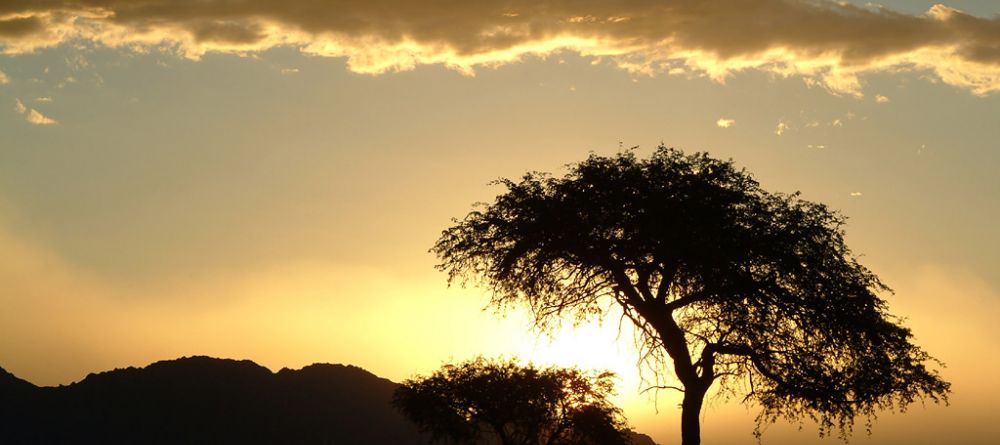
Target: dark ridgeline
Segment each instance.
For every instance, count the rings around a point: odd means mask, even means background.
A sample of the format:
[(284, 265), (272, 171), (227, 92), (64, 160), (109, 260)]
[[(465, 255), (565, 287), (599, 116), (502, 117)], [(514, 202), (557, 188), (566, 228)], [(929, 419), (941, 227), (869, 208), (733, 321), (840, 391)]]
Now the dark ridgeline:
[[(128, 368), (88, 375), (84, 380), (66, 386), (38, 387), (0, 369), (0, 444), (300, 444), (389, 445), (428, 444), (427, 438), (419, 434), (416, 427), (391, 407), (391, 398), (398, 385), (355, 366), (316, 364), (297, 370), (283, 369), (276, 373), (247, 360), (242, 361), (204, 357), (191, 357), (154, 363), (144, 368)], [(649, 437), (636, 434), (634, 444), (655, 445)]]
[(391, 408), (390, 401), (397, 384), (353, 366), (318, 364), (295, 370), (283, 369), (276, 374), (252, 362), (204, 357), (193, 357), (155, 363), (145, 368), (129, 368), (89, 375), (78, 383), (56, 387), (36, 387), (5, 372), (0, 373), (0, 443), (117, 443), (364, 444), (423, 444), (416, 428)]
[(23, 408), (28, 406), (28, 401), (39, 392), (39, 388), (28, 382), (20, 379), (0, 367), (0, 443), (4, 443), (14, 428), (18, 428), (25, 423), (27, 414)]

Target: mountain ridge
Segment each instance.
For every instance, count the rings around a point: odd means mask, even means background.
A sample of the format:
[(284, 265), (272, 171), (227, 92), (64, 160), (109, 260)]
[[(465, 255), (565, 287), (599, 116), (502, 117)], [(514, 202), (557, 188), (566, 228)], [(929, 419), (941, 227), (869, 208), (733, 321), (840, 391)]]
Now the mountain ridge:
[[(391, 406), (391, 398), (398, 384), (354, 365), (315, 363), (298, 369), (282, 368), (275, 372), (252, 361), (191, 356), (154, 362), (144, 367), (132, 366), (89, 374), (79, 381), (65, 385), (40, 387), (0, 369), (0, 444), (50, 443), (134, 443), (165, 444), (169, 443), (258, 444), (294, 443), (311, 444), (425, 445), (429, 438)], [(647, 436), (635, 434), (636, 445), (655, 445)]]

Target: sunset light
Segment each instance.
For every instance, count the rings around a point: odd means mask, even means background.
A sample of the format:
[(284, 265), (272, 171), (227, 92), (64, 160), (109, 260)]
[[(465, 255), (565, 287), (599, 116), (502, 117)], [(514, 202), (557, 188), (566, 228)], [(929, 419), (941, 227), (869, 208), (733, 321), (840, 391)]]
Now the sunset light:
[[(972, 0), (700, 0), (574, 1), (40, 0), (0, 2), (0, 444), (103, 443), (267, 443), (426, 444), (434, 435), (488, 444), (513, 430), (532, 443), (726, 444), (749, 445), (918, 444), (996, 445), (998, 436), (1000, 290), (1000, 2)], [(563, 405), (492, 430), (471, 413), (539, 408), (543, 400)], [(460, 377), (497, 383), (498, 393), (464, 394)]]

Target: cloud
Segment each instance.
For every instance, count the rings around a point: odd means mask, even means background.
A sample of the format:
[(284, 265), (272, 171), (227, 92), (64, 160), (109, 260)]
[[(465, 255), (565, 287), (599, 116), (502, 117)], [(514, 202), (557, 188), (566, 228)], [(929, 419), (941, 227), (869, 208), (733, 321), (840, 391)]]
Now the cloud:
[(37, 97), (34, 101), (41, 103), (50, 103), (54, 100), (50, 97), (46, 96), (41, 96), (43, 97)]
[(887, 103), (891, 100), (889, 98), (883, 95), (879, 94), (878, 93), (875, 97), (875, 101), (879, 104)]
[(34, 109), (26, 107), (18, 97), (15, 101), (15, 110), (20, 114), (27, 114), (26, 119), (28, 122), (36, 125), (53, 125), (58, 123), (57, 121), (46, 116)]
[(852, 192), (851, 191), (850, 196), (855, 197), (859, 197), (863, 195), (863, 193), (861, 192)]
[(296, 74), (300, 72), (301, 71), (297, 68), (282, 68), (279, 72), (284, 75)]
[(30, 109), (27, 117), (27, 121), (33, 124), (40, 125), (53, 125), (58, 123), (57, 121), (46, 116), (34, 109)]
[(0, 85), (8, 84), (9, 83), (9, 79), (6, 74), (2, 71), (0, 71)]
[(731, 119), (724, 118), (720, 118), (716, 121), (716, 125), (720, 128), (730, 128), (731, 126), (735, 124), (735, 120)]
[(40, 0), (5, 2), (0, 8), (0, 45), (7, 54), (23, 53), (76, 40), (144, 51), (156, 47), (196, 59), (209, 52), (249, 53), (286, 45), (311, 55), (347, 58), (348, 67), (355, 72), (375, 74), (437, 63), (472, 75), (477, 67), (490, 67), (565, 50), (609, 61), (633, 73), (653, 74), (674, 72), (708, 77), (721, 82), (735, 73), (752, 70), (797, 77), (838, 94), (861, 96), (861, 75), (874, 72), (918, 71), (980, 95), (1000, 90), (1000, 17), (984, 18), (938, 4), (919, 16), (825, 0), (795, 1), (655, 0), (617, 1), (529, 0), (454, 2), (447, 0), (372, 0), (368, 1), (254, 0), (234, 1), (213, 0)]

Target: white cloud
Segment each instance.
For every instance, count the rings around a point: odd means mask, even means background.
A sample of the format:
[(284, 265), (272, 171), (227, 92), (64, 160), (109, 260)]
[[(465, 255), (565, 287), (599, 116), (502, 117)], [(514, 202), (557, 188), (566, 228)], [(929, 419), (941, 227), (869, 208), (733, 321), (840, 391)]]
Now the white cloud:
[(19, 114), (23, 114), (27, 112), (27, 108), (19, 98), (15, 98), (15, 109)]
[(719, 118), (716, 122), (717, 127), (722, 128), (729, 128), (735, 124), (735, 120), (731, 119), (723, 118)]
[(34, 109), (30, 109), (27, 117), (27, 121), (33, 124), (38, 125), (50, 125), (57, 124), (57, 121), (46, 116)]
[(9, 79), (7, 75), (2, 71), (0, 71), (0, 85), (8, 84), (9, 83)]
[(881, 104), (889, 102), (890, 100), (889, 98), (883, 95), (879, 94), (878, 93), (875, 97), (875, 102), (879, 104)]
[(50, 103), (54, 100), (52, 98), (47, 96), (42, 96), (44, 97), (38, 97), (34, 100), (39, 103)]
[(852, 192), (851, 191), (850, 196), (855, 197), (859, 197), (863, 195), (863, 193), (861, 192)]
[(837, 118), (832, 121), (831, 124), (834, 127), (841, 127), (843, 126), (843, 122), (841, 119)]
[[(979, 17), (937, 4), (922, 16), (826, 0), (796, 1), (655, 0), (580, 2), (572, 0), (489, 0), (455, 3), (449, 0), (352, 2), (345, 0), (245, 0), (237, 2), (218, 0), (82, 0), (44, 1), (5, 4), (0, 20), (0, 29), (18, 29), (18, 33), (0, 33), (0, 46), (6, 54), (19, 54), (76, 40), (139, 51), (155, 48), (196, 59), (209, 52), (249, 54), (277, 47), (292, 47), (310, 55), (345, 58), (351, 71), (373, 74), (409, 69), (428, 64), (442, 65), (472, 75), (478, 67), (490, 67), (567, 50), (589, 58), (606, 60), (633, 74), (683, 73), (719, 81), (742, 71), (762, 71), (785, 77), (797, 77), (837, 94), (862, 96), (860, 76), (873, 72), (890, 73), (910, 71), (981, 95), (1000, 90), (1000, 17)], [(68, 65), (81, 68), (90, 62), (69, 59)]]
[(282, 68), (279, 72), (284, 75), (296, 74), (300, 72), (301, 71), (297, 68)]
[(807, 147), (807, 148), (816, 149), (825, 149), (826, 147), (826, 146), (821, 144), (817, 145), (812, 144), (808, 144)]

